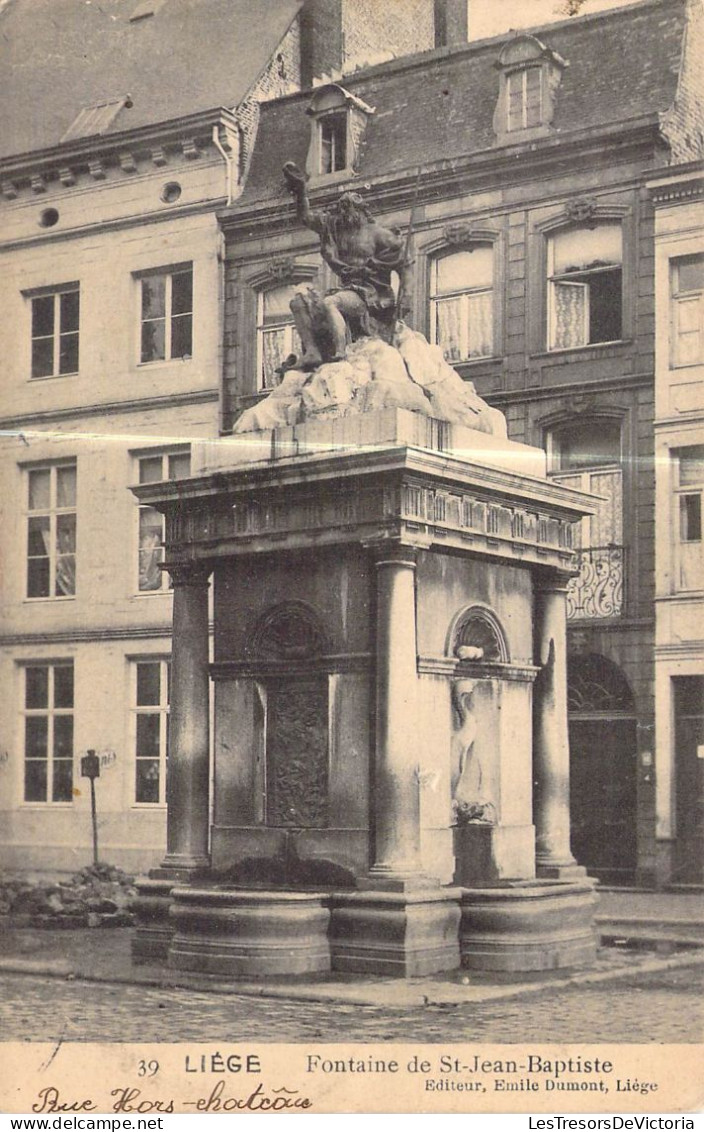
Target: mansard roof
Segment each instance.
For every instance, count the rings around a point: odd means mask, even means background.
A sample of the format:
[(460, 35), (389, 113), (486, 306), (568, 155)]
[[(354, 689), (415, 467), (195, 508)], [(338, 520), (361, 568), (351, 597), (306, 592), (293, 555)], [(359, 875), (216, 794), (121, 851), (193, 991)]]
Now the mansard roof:
[(267, 0), (264, 4), (246, 0), (8, 0), (0, 9), (0, 159), (50, 148), (76, 137), (86, 121), (99, 124), (99, 136), (155, 125), (217, 107), (236, 108), (254, 84), (301, 7), (304, 0)]
[[(454, 160), (497, 148), (493, 120), (499, 92), (499, 75), (496, 64), (502, 48), (512, 39), (509, 35), (476, 42), (458, 49), (440, 49), (406, 60), (394, 61), (345, 78), (345, 87), (376, 110), (365, 133), (356, 167), (356, 179), (359, 183), (417, 168), (450, 166)], [(551, 132), (556, 139), (580, 131), (599, 129), (663, 113), (672, 106), (677, 88), (686, 20), (686, 0), (644, 0), (637, 4), (521, 31), (520, 36), (530, 33), (568, 64), (561, 75)], [(237, 207), (275, 201), (285, 196), (281, 168), (283, 160), (293, 160), (304, 169), (310, 134), (310, 120), (305, 114), (310, 92), (263, 104), (258, 135), (247, 185)]]

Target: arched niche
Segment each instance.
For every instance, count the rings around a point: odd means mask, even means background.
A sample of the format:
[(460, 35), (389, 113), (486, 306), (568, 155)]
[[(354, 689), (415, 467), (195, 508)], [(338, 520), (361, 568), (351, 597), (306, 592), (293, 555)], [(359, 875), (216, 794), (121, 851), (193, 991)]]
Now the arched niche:
[(448, 635), (447, 649), (448, 655), (464, 662), (476, 661), (485, 664), (507, 664), (510, 660), (509, 650), (504, 632), (498, 619), (490, 608), (480, 605), (472, 605), (462, 610), (454, 619)]
[(255, 628), (248, 651), (253, 660), (289, 662), (303, 661), (322, 656), (329, 650), (325, 632), (317, 613), (304, 602), (287, 601), (270, 608), (260, 619)]

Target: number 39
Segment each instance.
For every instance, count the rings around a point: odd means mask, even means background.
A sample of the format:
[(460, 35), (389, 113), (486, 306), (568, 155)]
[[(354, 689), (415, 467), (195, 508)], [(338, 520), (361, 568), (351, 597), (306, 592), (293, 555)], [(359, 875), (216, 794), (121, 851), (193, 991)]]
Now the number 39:
[(156, 1060), (152, 1060), (148, 1061), (140, 1060), (138, 1064), (138, 1077), (152, 1077), (159, 1071), (159, 1062)]

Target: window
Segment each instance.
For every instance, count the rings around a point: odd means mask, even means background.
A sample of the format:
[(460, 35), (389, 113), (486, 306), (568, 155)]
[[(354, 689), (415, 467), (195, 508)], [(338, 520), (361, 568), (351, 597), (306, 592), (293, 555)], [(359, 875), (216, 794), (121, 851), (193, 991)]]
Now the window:
[(28, 520), (27, 555), (27, 598), (72, 597), (76, 591), (76, 464), (58, 464), (27, 470), (28, 485), (27, 494)]
[(672, 264), (672, 360), (674, 366), (686, 366), (704, 363), (704, 255), (694, 255), (674, 260)]
[(73, 795), (73, 738), (74, 674), (72, 662), (28, 664), (24, 669), (24, 801), (29, 802), (71, 802)]
[(620, 340), (622, 334), (622, 230), (619, 222), (607, 222), (591, 227), (565, 229), (550, 237), (548, 244), (548, 346), (552, 351)]
[(553, 478), (567, 486), (602, 496), (594, 515), (585, 517), (575, 529), (575, 545), (580, 573), (570, 581), (567, 595), (568, 617), (588, 619), (618, 616), (622, 612), (625, 565), (625, 549), (623, 543), (623, 488), (620, 421), (592, 419), (573, 423), (557, 431), (550, 437), (549, 450)]
[(277, 370), (291, 353), (303, 353), (299, 337), (295, 328), (290, 303), (295, 293), (295, 286), (289, 285), (260, 291), (258, 297), (258, 315), (257, 338), (258, 342), (257, 387), (261, 390), (273, 389), (280, 381)]
[(316, 88), (306, 112), (311, 120), (311, 132), (306, 164), (306, 173), (312, 178), (329, 177), (355, 169), (367, 123), (375, 110), (357, 96), (336, 83), (328, 83)]
[(318, 123), (319, 135), (319, 154), (320, 164), (318, 172), (322, 175), (344, 170), (347, 166), (347, 110), (329, 113), (320, 118)]
[[(139, 505), (138, 588), (140, 592), (156, 592), (168, 589), (168, 575), (159, 568), (164, 556), (164, 516), (150, 505)], [(190, 475), (190, 451), (179, 451), (146, 455), (138, 459), (138, 478), (140, 484), (179, 479)]]
[(170, 665), (167, 660), (152, 659), (133, 663), (133, 700), (135, 771), (135, 803), (164, 804), (166, 799), (166, 771), (168, 752), (168, 735), (170, 688)]
[(492, 356), (494, 349), (493, 314), (493, 249), (491, 245), (478, 245), (470, 250), (464, 250), (436, 258), (431, 265), (431, 340), (442, 347), (446, 359), (451, 363)]
[(546, 44), (530, 34), (520, 34), (513, 37), (502, 47), (495, 65), (499, 73), (499, 91), (493, 118), (494, 132), (498, 143), (515, 144), (518, 131), (531, 131), (531, 137), (549, 134), (556, 109), (561, 79), (568, 62)]
[(142, 363), (190, 357), (192, 353), (193, 291), (193, 273), (191, 265), (166, 271), (155, 272), (141, 277), (141, 348), (140, 359)]
[(40, 378), (58, 376), (77, 373), (79, 365), (79, 288), (77, 284), (70, 284), (65, 287), (31, 298), (31, 378)]
[(704, 493), (704, 445), (679, 449), (676, 453), (677, 465), (676, 489), (677, 501), (677, 535), (676, 539), (677, 557), (676, 589), (681, 590), (704, 590), (704, 554), (702, 538), (702, 497)]
[(511, 72), (506, 76), (507, 88), (506, 97), (507, 119), (507, 130), (512, 131), (539, 126), (542, 122), (542, 80), (543, 72), (541, 66), (533, 66), (517, 71)]

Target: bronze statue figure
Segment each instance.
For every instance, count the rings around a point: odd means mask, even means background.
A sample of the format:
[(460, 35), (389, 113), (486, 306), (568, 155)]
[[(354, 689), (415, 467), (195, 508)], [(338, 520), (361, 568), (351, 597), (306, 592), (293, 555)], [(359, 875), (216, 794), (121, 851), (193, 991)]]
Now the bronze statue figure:
[(296, 202), (298, 220), (320, 236), (322, 257), (339, 278), (342, 287), (331, 290), (323, 298), (314, 289), (298, 292), (290, 304), (303, 349), (302, 357), (296, 360), (296, 369), (313, 370), (323, 363), (343, 359), (347, 342), (375, 333), (388, 339), (392, 333), (397, 318), (403, 314), (392, 284), (392, 272), (398, 275), (399, 295), (407, 295), (406, 278), (408, 267), (403, 239), (397, 232), (376, 222), (359, 194), (345, 191), (333, 206), (323, 212), (311, 210), (304, 175), (292, 161), (282, 167), (286, 183)]

